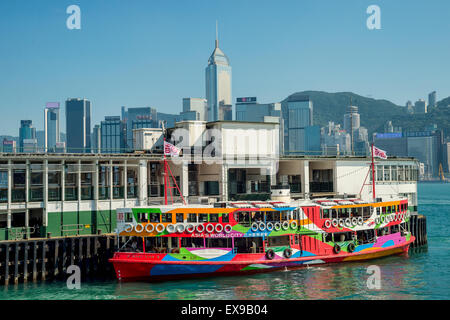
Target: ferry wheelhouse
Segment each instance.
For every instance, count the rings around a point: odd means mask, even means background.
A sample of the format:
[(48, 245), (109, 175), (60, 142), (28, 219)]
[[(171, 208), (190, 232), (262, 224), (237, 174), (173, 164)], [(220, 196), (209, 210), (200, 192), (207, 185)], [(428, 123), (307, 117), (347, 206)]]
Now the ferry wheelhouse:
[(407, 225), (410, 215), (407, 199), (395, 199), (391, 201), (366, 202), (359, 199), (317, 199), (290, 203), (276, 201), (262, 202), (242, 202), (218, 203), (213, 206), (163, 206), (152, 208), (127, 208), (117, 210), (117, 232), (119, 236), (129, 237), (127, 242), (109, 260), (113, 263), (118, 280), (153, 280), (186, 277), (251, 273), (303, 267), (311, 265), (372, 259), (390, 255), (406, 253), (414, 238), (408, 230)]

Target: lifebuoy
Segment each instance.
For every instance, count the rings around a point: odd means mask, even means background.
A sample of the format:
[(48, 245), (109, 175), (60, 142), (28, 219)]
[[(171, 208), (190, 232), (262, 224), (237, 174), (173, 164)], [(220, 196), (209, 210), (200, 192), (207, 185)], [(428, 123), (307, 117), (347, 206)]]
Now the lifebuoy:
[(330, 228), (332, 224), (331, 220), (326, 220), (325, 222), (325, 226), (328, 230)]
[(336, 228), (337, 226), (338, 228), (338, 221), (335, 217), (332, 221), (332, 226)]
[(146, 232), (151, 233), (155, 230), (153, 229), (155, 229), (153, 224), (149, 223), (145, 226), (145, 228)]
[(358, 225), (362, 226), (364, 223), (364, 221), (362, 217), (358, 217), (357, 221), (358, 219)]
[(339, 225), (338, 223), (339, 227), (344, 227), (344, 220), (343, 219), (339, 219)]
[(291, 228), (295, 230), (298, 228), (298, 224), (297, 221), (292, 221), (290, 224)]
[(281, 230), (281, 226), (282, 227), (280, 222), (276, 222), (274, 225), (274, 230), (278, 231)]
[(341, 247), (337, 244), (336, 243), (333, 249), (333, 250), (335, 254), (339, 254), (341, 250)]
[(352, 226), (355, 227), (358, 223), (358, 221), (356, 217), (353, 217), (352, 220)]
[(166, 230), (170, 233), (174, 233), (176, 230), (175, 226), (173, 224), (169, 224), (166, 226)]
[[(156, 225), (155, 230), (159, 233), (163, 232), (165, 228), (163, 224), (160, 223)], [(159, 228), (160, 227), (162, 228)]]
[(382, 224), (383, 223), (384, 223), (386, 218), (384, 217), (386, 216), (381, 216), (380, 220)]
[(258, 223), (254, 222), (251, 227), (251, 230), (254, 232), (258, 231)]
[(292, 255), (292, 250), (290, 248), (286, 248), (283, 252), (283, 256), (286, 258), (290, 258)]
[(222, 224), (216, 224), (215, 229), (215, 230), (217, 233), (221, 233), (222, 232), (224, 228)]
[(261, 231), (265, 231), (266, 227), (266, 225), (262, 222), (259, 223), (259, 228)]
[(284, 230), (288, 230), (289, 228), (289, 222), (288, 221), (284, 221), (282, 224), (283, 231)]
[(226, 226), (225, 224), (224, 230), (227, 234), (231, 232), (232, 230), (232, 226), (228, 224)]
[(345, 224), (345, 226), (350, 227), (351, 227), (351, 222), (350, 218), (346, 218), (344, 222)]
[(205, 226), (202, 224), (198, 224), (196, 228), (197, 232), (201, 233), (205, 230)]
[(188, 224), (186, 227), (186, 231), (189, 233), (193, 233), (195, 229), (195, 226), (192, 224)]
[(347, 247), (348, 252), (352, 253), (355, 249), (355, 245), (352, 241)]
[(269, 231), (272, 231), (273, 229), (273, 223), (272, 222), (268, 222), (266, 225), (266, 229)]
[(269, 249), (266, 253), (266, 255), (265, 255), (268, 260), (272, 260), (274, 258), (275, 254), (275, 252), (271, 249)]
[(210, 222), (210, 224), (207, 224), (205, 229), (207, 229), (205, 230), (209, 233), (211, 233), (215, 230), (214, 225), (213, 226)]
[[(135, 232), (140, 233), (142, 233), (144, 230), (144, 226), (142, 224), (138, 224), (134, 227), (135, 231)], [(138, 231), (138, 227), (140, 227), (139, 229)]]
[(128, 223), (126, 227), (124, 229), (125, 232), (132, 232), (133, 228), (133, 225), (129, 223)]
[(380, 219), (381, 218), (377, 217), (376, 216), (375, 221), (376, 224), (380, 224)]
[(176, 227), (177, 232), (182, 233), (184, 232), (186, 228), (184, 224), (177, 224)]

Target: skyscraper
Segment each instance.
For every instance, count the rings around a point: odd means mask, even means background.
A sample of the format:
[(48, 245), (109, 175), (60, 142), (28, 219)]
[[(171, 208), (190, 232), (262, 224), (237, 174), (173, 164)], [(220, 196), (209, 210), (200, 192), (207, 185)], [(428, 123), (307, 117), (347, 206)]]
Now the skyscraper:
[(44, 111), (44, 130), (45, 134), (44, 141), (44, 152), (55, 152), (56, 145), (60, 142), (60, 104), (57, 102), (51, 102), (46, 104)]
[(284, 149), (285, 154), (305, 154), (307, 151), (307, 145), (306, 141), (307, 137), (305, 132), (306, 128), (313, 125), (313, 105), (308, 96), (300, 94), (293, 94), (284, 101), (282, 103), (282, 117), (284, 121)]
[(128, 108), (128, 110), (124, 107), (122, 107), (121, 111), (122, 117), (122, 121), (126, 124), (125, 131), (126, 129), (125, 137), (125, 141), (126, 147), (129, 151), (133, 150), (133, 129), (140, 128), (158, 128), (158, 121), (157, 112), (155, 108), (146, 107), (132, 108)]
[(415, 113), (422, 114), (427, 113), (427, 104), (425, 100), (421, 99), (419, 99), (419, 100), (415, 102), (415, 106), (414, 109)]
[(91, 148), (91, 102), (86, 99), (73, 98), (66, 100), (66, 136), (67, 141), (66, 145), (68, 153), (89, 153)]
[[(189, 117), (196, 118), (191, 120), (197, 120), (206, 121), (207, 105), (207, 100), (202, 98), (183, 98), (183, 111), (180, 115), (184, 118), (191, 118)], [(198, 115), (192, 116), (187, 115), (190, 113), (194, 113), (195, 111)]]
[[(216, 35), (215, 48), (208, 61), (208, 65), (205, 70), (206, 88), (207, 110), (207, 120), (210, 121), (225, 120), (220, 118), (222, 117), (229, 116), (229, 110), (232, 103), (232, 99), (231, 80), (232, 76), (230, 63), (228, 58), (219, 47), (218, 35), (216, 27)], [(222, 112), (219, 111), (221, 108)]]
[(120, 153), (124, 151), (124, 122), (121, 121), (120, 116), (106, 116), (104, 121), (101, 122), (101, 153)]
[(428, 105), (431, 107), (429, 108), (433, 108), (437, 106), (436, 101), (436, 91), (431, 92), (428, 96)]
[(24, 152), (24, 140), (36, 139), (36, 145), (37, 143), (36, 134), (36, 130), (37, 129), (32, 126), (32, 120), (21, 120), (21, 125), (19, 131), (19, 152)]

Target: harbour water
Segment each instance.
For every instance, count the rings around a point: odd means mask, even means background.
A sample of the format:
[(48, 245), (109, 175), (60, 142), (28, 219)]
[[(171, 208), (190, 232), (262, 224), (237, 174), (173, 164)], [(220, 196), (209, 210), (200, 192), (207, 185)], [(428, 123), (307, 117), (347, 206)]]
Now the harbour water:
[[(68, 289), (65, 282), (41, 283), (31, 283), (0, 287), (0, 299), (154, 299), (174, 300), (189, 299), (196, 300), (209, 299), (213, 300), (236, 299), (362, 299), (450, 299), (450, 293), (450, 201), (450, 184), (434, 183), (427, 183), (418, 185), (419, 212), (427, 216), (428, 247), (410, 250), (409, 256), (394, 256), (361, 263), (348, 263), (289, 271), (283, 271), (247, 276), (223, 277), (155, 283), (120, 283), (115, 280), (83, 282), (80, 289)], [(381, 289), (369, 289), (367, 285), (369, 275), (366, 268), (371, 265), (379, 266), (381, 273)]]

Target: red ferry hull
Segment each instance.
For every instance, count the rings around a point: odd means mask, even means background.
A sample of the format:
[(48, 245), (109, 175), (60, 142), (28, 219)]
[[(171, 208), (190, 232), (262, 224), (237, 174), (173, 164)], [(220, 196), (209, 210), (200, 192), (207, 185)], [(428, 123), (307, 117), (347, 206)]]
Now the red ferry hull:
[(114, 266), (117, 278), (122, 281), (151, 281), (172, 280), (184, 278), (238, 275), (244, 275), (288, 269), (294, 269), (311, 266), (345, 262), (371, 260), (388, 256), (408, 253), (410, 244), (416, 239), (412, 236), (408, 241), (395, 245), (384, 248), (375, 248), (369, 249), (359, 252), (349, 253), (345, 252), (337, 254), (325, 255), (316, 255), (287, 258), (277, 258), (268, 261), (262, 253), (252, 254), (235, 254), (231, 260), (224, 261), (211, 259), (210, 260), (190, 261), (179, 261), (167, 260), (168, 254), (148, 253), (116, 253), (110, 261)]

